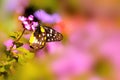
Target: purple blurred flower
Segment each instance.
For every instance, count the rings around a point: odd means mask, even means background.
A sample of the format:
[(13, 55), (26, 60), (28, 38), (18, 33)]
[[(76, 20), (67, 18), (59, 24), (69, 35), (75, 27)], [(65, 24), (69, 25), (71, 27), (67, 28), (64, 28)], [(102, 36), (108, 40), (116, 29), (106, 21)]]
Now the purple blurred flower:
[(27, 39), (28, 41), (29, 39), (31, 35), (32, 34), (24, 34), (23, 37)]
[(35, 30), (35, 28), (38, 24), (38, 22), (34, 22), (33, 19), (34, 21), (34, 16), (33, 15), (29, 15), (31, 16), (27, 16), (29, 17), (27, 18), (23, 16), (19, 16), (19, 18), (18, 19), (22, 22), (23, 26), (26, 30)]
[(60, 15), (56, 14), (58, 13), (51, 14), (51, 15), (47, 13), (43, 10), (39, 10), (35, 12), (34, 15), (34, 16), (40, 20), (45, 23), (56, 23), (61, 21), (61, 19)]
[(30, 50), (29, 44), (24, 44), (22, 47), (28, 50)]
[[(5, 40), (4, 44), (6, 47), (7, 51), (11, 49), (10, 48), (13, 44), (13, 40), (10, 39), (6, 41)], [(13, 49), (16, 49), (16, 45), (14, 45)]]
[(83, 52), (71, 46), (72, 47), (68, 47), (67, 45), (67, 48), (63, 47), (65, 48), (61, 51), (64, 51), (62, 55), (61, 53), (61, 57), (54, 61), (56, 62), (53, 62), (52, 67), (53, 71), (59, 76), (74, 75), (76, 75), (89, 71), (92, 66), (93, 60), (92, 56), (88, 54), (85, 52)]
[[(113, 35), (108, 38), (107, 37), (101, 45), (100, 43), (100, 48), (99, 49), (101, 53), (101, 55), (105, 56), (106, 58), (110, 60), (110, 61), (113, 65), (112, 66), (117, 70), (115, 71), (119, 73), (117, 74), (120, 74), (119, 71), (120, 73), (120, 68), (119, 70), (120, 66), (120, 34), (119, 36), (120, 33), (115, 34), (114, 32), (114, 35), (112, 34)], [(120, 76), (120, 75), (117, 77), (119, 77), (119, 79), (116, 80), (120, 80), (120, 78), (119, 76)]]
[(46, 54), (44, 50), (38, 50), (35, 55), (37, 55), (35, 56), (41, 60), (46, 58)]
[(5, 11), (9, 13), (10, 12), (14, 12), (14, 11), (18, 13), (23, 13), (24, 11), (24, 9), (27, 5), (28, 7), (29, 1), (30, 0), (3, 0), (5, 1), (3, 7)]
[(53, 53), (51, 54), (62, 52), (60, 51), (64, 49), (64, 48), (62, 44), (60, 43), (62, 42), (50, 42), (52, 43), (47, 43), (47, 47), (49, 51), (49, 53)]

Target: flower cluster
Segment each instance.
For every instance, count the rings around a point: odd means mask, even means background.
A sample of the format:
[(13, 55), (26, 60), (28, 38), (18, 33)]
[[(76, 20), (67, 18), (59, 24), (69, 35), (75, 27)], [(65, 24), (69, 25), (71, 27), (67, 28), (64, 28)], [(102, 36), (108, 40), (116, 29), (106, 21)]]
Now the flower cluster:
[(27, 17), (21, 16), (19, 16), (18, 19), (22, 22), (23, 26), (26, 30), (35, 30), (35, 28), (38, 24), (39, 23), (34, 21), (34, 17), (35, 16), (31, 15)]
[[(5, 47), (6, 45), (6, 50), (9, 51), (11, 46), (13, 45), (13, 41), (14, 40), (10, 39), (4, 42)], [(16, 45), (15, 46), (14, 44), (13, 49), (16, 49)]]
[(34, 15), (37, 19), (42, 21), (44, 23), (57, 23), (61, 21), (61, 19), (60, 15), (56, 13), (52, 14), (49, 14), (47, 13), (43, 10), (39, 10), (35, 12)]

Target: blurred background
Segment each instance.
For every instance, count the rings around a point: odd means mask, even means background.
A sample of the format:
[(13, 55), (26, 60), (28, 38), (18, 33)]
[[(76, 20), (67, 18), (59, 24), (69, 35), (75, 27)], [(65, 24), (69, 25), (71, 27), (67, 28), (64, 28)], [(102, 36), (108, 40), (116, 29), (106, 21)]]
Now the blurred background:
[[(53, 28), (62, 33), (64, 38), (61, 42), (55, 42), (47, 43), (45, 47), (41, 50), (35, 52), (35, 59), (33, 59), (27, 62), (27, 64), (23, 64), (22, 66), (18, 66), (17, 70), (12, 72), (14, 74), (8, 79), (11, 80), (65, 80), (120, 80), (120, 0), (0, 0), (0, 50), (0, 54), (4, 53), (5, 49), (5, 45), (3, 43), (8, 40), (10, 39), (10, 33), (16, 31), (14, 32), (21, 31), (22, 29), (21, 22), (18, 21), (18, 16), (24, 15), (27, 16), (34, 13), (36, 11), (41, 9), (43, 10), (48, 14), (52, 14), (56, 13), (59, 14), (61, 20), (58, 22), (53, 24), (49, 23), (46, 22), (45, 24), (49, 25)], [(29, 34), (25, 33), (27, 34), (23, 36), (22, 41), (26, 44), (22, 45), (29, 50), (29, 46), (28, 42), (29, 38), (28, 39)], [(2, 79), (1, 76), (0, 79)]]

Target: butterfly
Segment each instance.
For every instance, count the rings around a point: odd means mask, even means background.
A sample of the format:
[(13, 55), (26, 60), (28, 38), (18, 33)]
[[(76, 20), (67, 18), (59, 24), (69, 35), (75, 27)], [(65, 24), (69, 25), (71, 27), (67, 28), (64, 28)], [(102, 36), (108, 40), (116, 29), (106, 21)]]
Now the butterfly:
[(47, 26), (43, 26), (39, 24), (36, 28), (35, 30), (31, 35), (29, 40), (30, 46), (31, 48), (36, 49), (41, 49), (45, 46), (46, 42), (52, 42), (57, 41), (61, 41), (63, 38), (62, 34), (58, 32), (52, 28)]

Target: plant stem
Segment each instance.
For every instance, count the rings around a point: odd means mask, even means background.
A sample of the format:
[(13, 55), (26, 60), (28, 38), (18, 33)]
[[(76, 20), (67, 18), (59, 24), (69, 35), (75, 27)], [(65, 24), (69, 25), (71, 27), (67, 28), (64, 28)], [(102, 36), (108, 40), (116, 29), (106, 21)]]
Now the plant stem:
[(15, 43), (19, 41), (23, 35), (25, 31), (25, 29), (24, 29), (19, 37), (14, 41), (12, 46), (10, 48), (9, 52), (11, 52), (15, 44)]
[(19, 39), (15, 40), (15, 42), (19, 41), (23, 35), (25, 31), (25, 29), (24, 29), (21, 34), (18, 38)]

